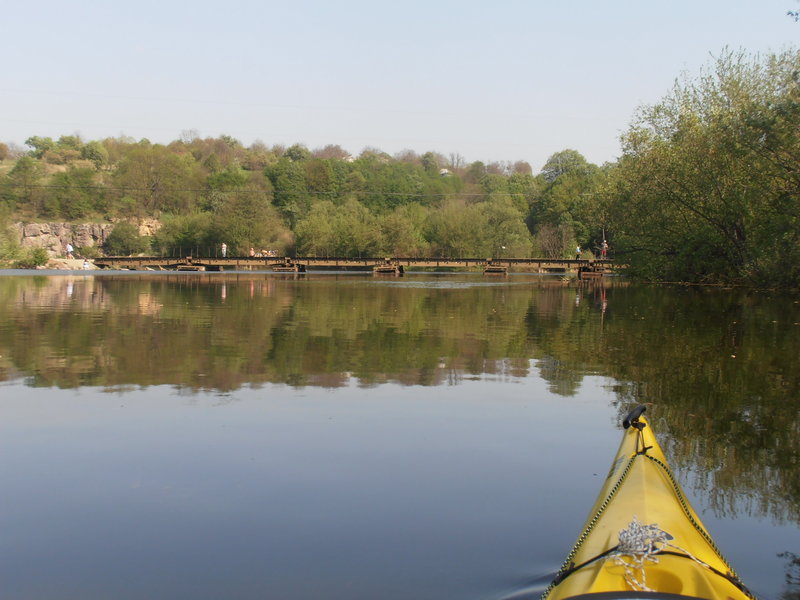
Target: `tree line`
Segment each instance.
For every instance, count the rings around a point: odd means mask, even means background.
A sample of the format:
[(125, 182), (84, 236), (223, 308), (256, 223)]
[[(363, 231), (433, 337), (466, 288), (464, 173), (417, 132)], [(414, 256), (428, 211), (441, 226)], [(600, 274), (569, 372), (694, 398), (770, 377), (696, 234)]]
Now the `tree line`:
[(281, 254), (325, 256), (568, 257), (579, 244), (588, 257), (607, 239), (615, 257), (626, 262), (632, 275), (652, 280), (743, 284), (796, 288), (800, 279), (800, 211), (797, 200), (800, 183), (800, 97), (798, 89), (800, 54), (796, 49), (760, 57), (726, 50), (697, 76), (684, 76), (658, 104), (640, 108), (621, 140), (621, 155), (615, 162), (595, 166), (573, 148), (555, 152), (537, 174), (526, 161), (502, 163), (466, 162), (460, 155), (407, 151), (392, 156), (372, 147), (353, 157), (336, 144), (312, 150), (300, 144), (287, 147), (256, 142), (247, 147), (229, 135), (203, 139), (191, 130), (167, 145), (121, 137), (84, 141), (78, 135), (27, 138), (25, 150), (0, 144), (0, 204), (5, 220), (61, 219), (71, 221), (110, 219), (128, 224), (145, 217), (157, 217), (163, 226), (153, 239), (139, 239), (132, 227), (118, 226), (110, 240), (112, 250), (150, 251), (173, 247), (207, 247), (227, 243), (232, 252), (244, 254), (250, 249), (271, 249)]
[(430, 152), (419, 155), (409, 150), (394, 156), (369, 148), (354, 158), (337, 145), (311, 151), (300, 143), (287, 148), (256, 143), (246, 147), (231, 137), (201, 139), (192, 135), (164, 146), (144, 140), (112, 138), (84, 143), (75, 135), (57, 139), (30, 137), (25, 144), (33, 149), (17, 158), (0, 180), (0, 191), (6, 212), (18, 219), (61, 219), (71, 221), (111, 218), (132, 222), (145, 217), (158, 217), (163, 226), (152, 240), (136, 240), (129, 226), (116, 242), (142, 252), (148, 242), (153, 248), (211, 246), (225, 242), (233, 253), (244, 254), (251, 248), (318, 256), (498, 256), (528, 256), (541, 253), (561, 257), (573, 243), (598, 244), (602, 224), (596, 224), (588, 203), (601, 171), (572, 149), (554, 154), (543, 172), (535, 176), (527, 162), (463, 165), (463, 159)]

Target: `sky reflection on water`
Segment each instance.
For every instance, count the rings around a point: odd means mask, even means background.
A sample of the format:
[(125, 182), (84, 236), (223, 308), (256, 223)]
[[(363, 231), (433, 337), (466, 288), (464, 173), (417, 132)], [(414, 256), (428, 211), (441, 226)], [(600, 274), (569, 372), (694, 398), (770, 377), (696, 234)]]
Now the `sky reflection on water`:
[[(577, 470), (587, 476), (589, 494), (607, 464), (606, 449), (614, 446), (613, 410), (595, 399), (601, 385), (571, 414), (540, 385), (471, 381), (461, 386), (424, 389), (390, 385), (369, 389), (354, 387), (332, 391), (271, 386), (223, 395), (197, 394), (187, 397), (166, 386), (112, 395), (89, 387), (72, 392), (13, 386), (3, 403), (1, 446), (6, 519), (4, 554), (0, 573), (10, 597), (23, 597), (46, 584), (48, 597), (263, 597), (306, 598), (324, 593), (330, 598), (495, 597), (537, 572), (549, 573), (556, 569), (587, 509), (587, 499), (572, 489), (580, 481), (563, 475)], [(590, 443), (559, 448), (565, 416), (573, 427), (599, 427)], [(41, 564), (53, 565), (42, 577)]]

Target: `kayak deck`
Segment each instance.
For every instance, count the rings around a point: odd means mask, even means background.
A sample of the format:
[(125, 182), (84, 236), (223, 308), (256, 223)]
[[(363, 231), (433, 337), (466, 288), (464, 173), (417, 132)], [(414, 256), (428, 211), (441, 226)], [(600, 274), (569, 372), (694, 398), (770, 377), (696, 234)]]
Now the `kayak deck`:
[(640, 407), (634, 418), (626, 420), (627, 428), (608, 476), (576, 543), (553, 582), (542, 595), (542, 600), (563, 600), (569, 598), (599, 600), (650, 598), (691, 597), (712, 600), (745, 600), (753, 598), (723, 557), (690, 504), (670, 470), (665, 457)]

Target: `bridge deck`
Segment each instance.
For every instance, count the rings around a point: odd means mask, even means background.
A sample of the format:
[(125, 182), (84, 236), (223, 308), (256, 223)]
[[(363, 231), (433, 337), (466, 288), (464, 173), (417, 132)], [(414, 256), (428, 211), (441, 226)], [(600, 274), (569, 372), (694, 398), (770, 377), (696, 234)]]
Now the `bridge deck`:
[(217, 270), (293, 270), (304, 271), (310, 268), (342, 269), (347, 268), (373, 269), (377, 267), (396, 266), (404, 269), (441, 268), (472, 269), (491, 267), (505, 267), (512, 270), (540, 272), (572, 272), (590, 266), (599, 271), (611, 270), (613, 262), (608, 259), (590, 260), (586, 259), (506, 258), (483, 259), (479, 258), (417, 258), (411, 257), (371, 258), (259, 257), (200, 257), (117, 256), (97, 258), (94, 262), (98, 267), (118, 269)]

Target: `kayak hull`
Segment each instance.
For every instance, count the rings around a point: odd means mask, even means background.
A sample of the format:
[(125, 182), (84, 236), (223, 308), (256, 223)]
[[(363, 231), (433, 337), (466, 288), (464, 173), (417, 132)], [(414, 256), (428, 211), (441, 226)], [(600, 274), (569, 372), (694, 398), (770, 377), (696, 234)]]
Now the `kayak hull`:
[(639, 415), (625, 432), (617, 454), (605, 482), (576, 543), (554, 581), (542, 596), (542, 600), (564, 600), (568, 598), (599, 600), (646, 598), (694, 597), (710, 600), (744, 600), (752, 598), (721, 554), (671, 472), (666, 459), (646, 419)]

